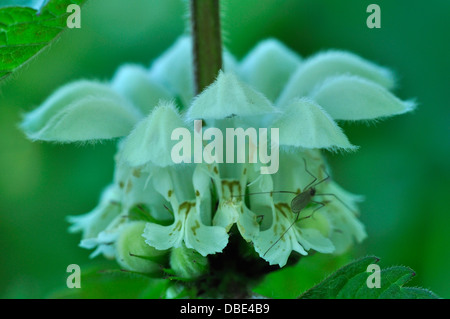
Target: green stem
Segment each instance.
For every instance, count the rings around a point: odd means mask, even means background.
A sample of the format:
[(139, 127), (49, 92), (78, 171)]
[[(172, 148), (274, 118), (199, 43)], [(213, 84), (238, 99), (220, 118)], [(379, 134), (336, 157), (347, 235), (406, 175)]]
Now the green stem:
[(205, 88), (215, 81), (219, 71), (222, 67), (222, 49), (219, 4), (219, 0), (190, 0), (191, 22), (193, 46), (195, 95), (198, 94)]

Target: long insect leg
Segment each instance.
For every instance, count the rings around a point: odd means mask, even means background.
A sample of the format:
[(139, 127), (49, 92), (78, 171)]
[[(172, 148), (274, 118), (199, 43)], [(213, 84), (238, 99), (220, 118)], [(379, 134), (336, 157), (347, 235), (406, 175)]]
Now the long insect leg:
[(237, 195), (231, 195), (231, 197), (242, 197), (252, 195), (264, 194), (275, 193), (284, 193), (293, 194), (297, 195), (298, 193), (297, 192), (287, 191), (268, 191), (264, 192), (258, 192), (245, 194)]
[(309, 175), (313, 177), (313, 181), (308, 184), (304, 189), (306, 190), (307, 189), (317, 181), (317, 177), (312, 174), (308, 169), (307, 167), (307, 163), (305, 158), (303, 158), (304, 163), (305, 167), (305, 170)]
[(309, 218), (311, 218), (316, 211), (324, 207), (326, 205), (322, 202), (312, 201), (310, 201), (319, 205), (321, 205), (319, 207), (315, 208), (311, 214), (311, 215), (305, 217), (299, 218), (299, 216), (300, 212), (297, 213), (295, 219), (291, 224), (283, 233), (268, 249), (264, 254), (263, 257), (267, 254), (267, 252), (271, 250), (284, 236), (297, 221)]
[[(303, 158), (303, 159), (305, 166), (305, 171), (314, 178), (313, 181), (308, 184), (304, 189), (305, 190), (313, 186), (315, 187), (325, 181), (330, 179), (330, 176), (327, 171), (326, 171), (324, 167), (323, 169), (326, 175), (326, 177), (325, 177), (321, 180), (316, 183), (317, 179), (319, 179), (311, 173), (308, 169), (307, 167), (307, 163), (305, 158)], [(316, 184), (314, 185), (315, 182)], [(322, 166), (324, 166), (323, 164)]]
[(352, 209), (342, 200), (336, 195), (331, 193), (317, 193), (314, 195), (319, 196), (333, 196), (335, 198), (342, 204), (351, 212), (356, 215), (358, 215), (357, 212), (356, 212)]
[(315, 212), (321, 208), (325, 206), (326, 205), (322, 202), (310, 201), (317, 204), (321, 206), (319, 207), (318, 207), (308, 216), (300, 218), (299, 217), (300, 212), (297, 213), (295, 219), (290, 225), (283, 233), (269, 248), (264, 254), (263, 257), (267, 254), (267, 252), (275, 246), (283, 237), (291, 228), (297, 221), (308, 218), (312, 217)]
[(325, 203), (324, 202), (312, 201), (311, 199), (311, 202), (316, 204), (320, 205), (319, 207), (315, 208), (311, 214), (307, 216), (301, 218), (298, 220), (301, 220), (313, 217), (314, 213), (318, 210), (324, 207), (325, 205)]
[(315, 208), (311, 214), (311, 215), (306, 216), (299, 219), (300, 220), (301, 220), (313, 217), (314, 213), (317, 212), (317, 211), (325, 206), (325, 202), (317, 202), (312, 200), (311, 202), (315, 204), (320, 205), (319, 207)]
[(264, 254), (263, 257), (267, 254), (267, 252), (271, 250), (284, 236), (297, 221), (299, 217), (299, 213), (301, 212), (298, 212), (294, 221), (283, 233), (267, 250)]

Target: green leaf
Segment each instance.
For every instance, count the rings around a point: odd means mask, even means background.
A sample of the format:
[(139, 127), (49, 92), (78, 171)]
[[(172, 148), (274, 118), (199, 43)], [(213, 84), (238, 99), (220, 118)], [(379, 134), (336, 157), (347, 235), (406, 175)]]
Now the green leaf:
[(37, 10), (41, 10), (48, 2), (48, 0), (3, 0), (1, 4), (0, 3), (0, 7), (10, 7), (14, 6), (19, 7), (28, 7), (33, 8)]
[(327, 254), (315, 253), (303, 258), (298, 262), (291, 266), (286, 266), (268, 274), (264, 278), (257, 286), (251, 290), (255, 293), (269, 298), (282, 299), (295, 299), (302, 293), (306, 291), (322, 280), (325, 273), (331, 273), (350, 262), (352, 258), (348, 252), (340, 255), (336, 255), (332, 258)]
[(413, 270), (404, 266), (396, 266), (380, 270), (380, 287), (369, 288), (367, 284), (368, 277), (374, 273), (367, 271), (367, 267), (372, 264), (376, 264), (379, 260), (376, 256), (368, 256), (355, 261), (341, 268), (321, 282), (301, 295), (298, 299), (433, 299), (440, 298), (430, 291), (422, 288), (414, 287), (403, 287), (415, 274)]
[(4, 78), (28, 61), (54, 40), (66, 27), (66, 19), (71, 14), (66, 12), (68, 4), (76, 4), (81, 5), (86, 0), (50, 0), (45, 6), (45, 2), (33, 1), (26, 1), (14, 2), (15, 6), (10, 6), (13, 2), (9, 1), (1, 6), (0, 11), (0, 79)]

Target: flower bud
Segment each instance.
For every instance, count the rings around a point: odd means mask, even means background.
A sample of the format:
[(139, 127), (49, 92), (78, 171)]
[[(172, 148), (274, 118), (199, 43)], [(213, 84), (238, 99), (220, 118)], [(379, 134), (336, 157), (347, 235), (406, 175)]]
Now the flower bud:
[(196, 251), (192, 249), (187, 248), (183, 245), (182, 247), (172, 248), (170, 258), (170, 265), (176, 276), (186, 279), (195, 279), (205, 274), (209, 271), (209, 265), (207, 257), (202, 256)]
[(144, 273), (151, 273), (159, 271), (161, 269), (160, 264), (164, 262), (167, 251), (159, 250), (146, 244), (142, 234), (146, 224), (144, 221), (135, 221), (137, 222), (132, 222), (125, 225), (121, 232), (116, 244), (117, 257), (117, 261), (120, 265), (122, 267), (128, 270)]

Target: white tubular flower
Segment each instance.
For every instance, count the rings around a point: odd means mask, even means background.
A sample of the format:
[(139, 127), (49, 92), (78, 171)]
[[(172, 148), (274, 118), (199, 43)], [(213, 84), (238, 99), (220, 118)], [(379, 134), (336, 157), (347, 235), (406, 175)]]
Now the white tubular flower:
[[(248, 171), (252, 165), (241, 165), (235, 164), (235, 167), (224, 167), (227, 165), (220, 165), (221, 169), (216, 166), (212, 167), (214, 172), (212, 176), (215, 185), (219, 202), (218, 207), (213, 220), (213, 224), (224, 227), (228, 232), (235, 223), (239, 231), (244, 239), (249, 242), (255, 239), (259, 233), (259, 225), (257, 221), (257, 217), (246, 205), (243, 197), (248, 179)], [(228, 176), (233, 176), (234, 178), (219, 177), (223, 174), (226, 169)]]
[[(322, 151), (353, 151), (358, 148), (351, 143), (336, 121), (374, 120), (408, 112), (416, 108), (413, 102), (400, 100), (389, 91), (396, 83), (390, 71), (348, 52), (329, 51), (304, 59), (274, 39), (260, 42), (239, 64), (228, 52), (224, 52), (224, 68), (218, 73), (216, 81), (194, 97), (191, 38), (183, 36), (147, 69), (139, 65), (127, 64), (120, 68), (109, 83), (82, 80), (64, 86), (51, 95), (40, 107), (26, 115), (21, 125), (29, 139), (65, 143), (120, 138), (113, 183), (103, 193), (97, 207), (85, 215), (69, 217), (71, 232), (83, 232), (80, 246), (95, 250), (91, 256), (102, 254), (110, 258), (116, 257), (124, 269), (153, 273), (170, 249), (170, 263), (175, 274), (189, 279), (202, 277), (214, 264), (208, 255), (222, 252), (228, 243), (229, 233), (235, 235), (234, 224), (244, 241), (231, 244), (245, 246), (246, 252), (254, 247), (249, 260), (260, 257), (272, 265), (285, 266), (293, 251), (305, 256), (312, 250), (323, 253), (343, 253), (355, 242), (360, 242), (367, 236), (363, 225), (358, 219), (357, 203), (361, 198), (344, 190), (330, 178)], [(186, 259), (194, 259), (200, 262), (193, 269)], [(141, 260), (129, 255), (134, 252), (148, 258)], [(300, 199), (301, 203), (292, 200), (301, 193)]]
[(80, 243), (80, 247), (88, 249), (92, 249), (96, 248), (90, 256), (92, 258), (102, 254), (107, 258), (111, 259), (115, 257), (115, 242), (119, 235), (121, 226), (126, 222), (127, 218), (123, 211), (120, 201), (120, 191), (116, 185), (112, 185), (107, 188), (103, 194), (99, 205), (92, 212), (79, 216), (70, 216), (68, 221), (74, 224), (68, 230), (74, 232), (83, 231), (83, 237)]
[[(275, 174), (261, 176), (260, 185), (255, 189), (252, 184), (249, 189), (250, 193), (265, 192), (254, 196), (250, 199), (250, 206), (253, 211), (264, 214), (260, 235), (254, 243), (256, 252), (271, 264), (278, 264), (281, 268), (285, 265), (293, 250), (303, 255), (308, 255), (307, 251), (311, 249), (324, 253), (330, 253), (334, 251), (334, 244), (329, 240), (328, 223), (326, 219), (321, 218), (320, 222), (310, 223), (304, 228), (300, 222), (310, 216), (317, 207), (311, 207), (315, 204), (312, 203), (300, 212), (299, 216), (292, 212), (291, 203), (296, 194), (306, 191), (305, 187), (315, 180), (308, 172), (316, 176), (318, 182), (324, 178), (323, 163), (319, 153), (310, 151), (287, 152), (282, 150), (280, 154), (280, 170)], [(306, 171), (304, 165), (305, 161), (310, 164)], [(280, 190), (293, 193), (276, 193)], [(315, 213), (312, 217), (317, 221)]]
[[(211, 124), (209, 126), (220, 128), (223, 136), (234, 138), (235, 128), (242, 126), (247, 127), (251, 123), (255, 124), (265, 116), (271, 114), (276, 111), (269, 100), (262, 94), (254, 90), (246, 84), (239, 80), (235, 74), (220, 72), (216, 81), (195, 98), (187, 113), (188, 119), (193, 120), (200, 118)], [(227, 144), (225, 153), (226, 159), (222, 158), (214, 164), (208, 166), (209, 173), (214, 182), (219, 201), (217, 211), (214, 217), (213, 224), (223, 226), (228, 232), (235, 222), (241, 234), (245, 240), (250, 241), (257, 237), (259, 229), (255, 214), (245, 205), (242, 197), (245, 193), (246, 185), (249, 181), (248, 176), (249, 170), (253, 170), (256, 162), (245, 159), (235, 161), (234, 155), (238, 150), (242, 151), (243, 145), (237, 146)], [(255, 149), (259, 133), (255, 129), (253, 136), (249, 130), (249, 142), (243, 142), (245, 147), (250, 144), (248, 157), (253, 159), (257, 155), (251, 151)], [(215, 135), (216, 140), (221, 138)]]
[(210, 179), (204, 168), (199, 165), (193, 165), (175, 164), (171, 156), (171, 150), (175, 143), (172, 139), (172, 130), (184, 127), (184, 123), (172, 104), (163, 104), (158, 107), (145, 119), (141, 121), (130, 135), (124, 142), (120, 154), (121, 160), (132, 167), (142, 167), (145, 172), (149, 174), (149, 179), (158, 193), (170, 204), (173, 214), (173, 225), (165, 226), (153, 223), (148, 223), (143, 234), (148, 244), (158, 249), (163, 250), (173, 247), (181, 247), (183, 241), (187, 248), (195, 249), (204, 256), (221, 251), (226, 246), (228, 235), (223, 227), (211, 226), (211, 208)]
[(353, 244), (355, 241), (358, 243), (362, 242), (367, 236), (364, 225), (358, 220), (359, 212), (357, 204), (363, 200), (363, 196), (352, 194), (345, 190), (333, 181), (330, 181), (325, 183), (320, 189), (320, 193), (327, 194), (329, 195), (317, 196), (317, 200), (325, 203), (325, 206), (318, 211), (323, 217), (327, 219), (330, 227), (329, 237), (336, 248), (334, 252), (336, 254), (341, 254), (348, 250)]
[(147, 224), (143, 234), (147, 244), (161, 250), (182, 246), (183, 242), (187, 248), (192, 248), (204, 256), (222, 251), (228, 241), (228, 236), (225, 228), (218, 226), (210, 226), (211, 220), (211, 197), (210, 193), (209, 176), (199, 164), (194, 170), (193, 167), (181, 167), (155, 168), (156, 171), (153, 177), (153, 183), (158, 190), (170, 203), (173, 210), (174, 218), (174, 223), (168, 226), (163, 226), (152, 223)]
[(113, 221), (102, 231), (94, 238), (89, 238), (81, 240), (80, 247), (88, 249), (96, 248), (93, 253), (91, 253), (90, 257), (93, 258), (101, 254), (103, 254), (106, 258), (113, 259), (116, 255), (115, 243), (119, 236), (120, 235), (121, 227), (126, 224), (127, 217), (123, 212), (120, 215), (113, 219)]
[(121, 208), (120, 197), (121, 199), (120, 190), (114, 185), (109, 185), (104, 191), (100, 199), (98, 206), (90, 212), (86, 214), (78, 216), (68, 216), (68, 221), (73, 224), (69, 228), (69, 232), (82, 232), (82, 239), (89, 239), (96, 238), (100, 232), (104, 230), (121, 212)]

